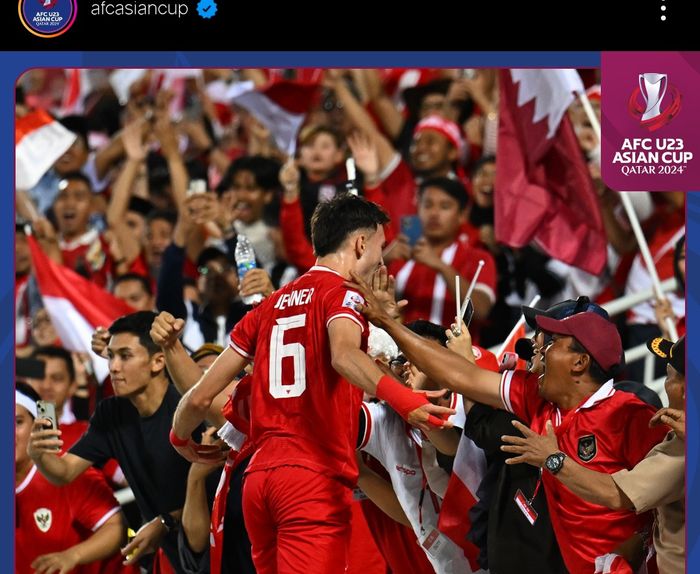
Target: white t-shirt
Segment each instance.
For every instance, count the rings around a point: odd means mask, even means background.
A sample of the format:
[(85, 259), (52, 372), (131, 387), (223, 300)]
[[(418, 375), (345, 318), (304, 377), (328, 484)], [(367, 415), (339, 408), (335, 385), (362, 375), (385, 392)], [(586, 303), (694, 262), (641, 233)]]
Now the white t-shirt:
[[(437, 463), (434, 446), (422, 437), (420, 432), (413, 429), (394, 411), (384, 403), (363, 403), (362, 408), (366, 417), (365, 433), (359, 449), (375, 457), (384, 467), (390, 476), (394, 491), (417, 537), (421, 539), (433, 529), (437, 529), (439, 512), (449, 476)], [(427, 556), (437, 574), (461, 574), (473, 572), (461, 548), (444, 536), (445, 548), (438, 558), (432, 556), (426, 551)], [(461, 400), (454, 399), (456, 414), (450, 418), (457, 427), (460, 417), (463, 425), (465, 417)]]

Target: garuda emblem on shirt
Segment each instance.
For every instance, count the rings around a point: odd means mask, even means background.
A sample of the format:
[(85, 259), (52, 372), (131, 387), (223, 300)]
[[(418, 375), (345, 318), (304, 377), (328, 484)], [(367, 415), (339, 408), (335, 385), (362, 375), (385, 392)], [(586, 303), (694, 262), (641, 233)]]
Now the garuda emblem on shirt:
[(52, 522), (52, 513), (50, 509), (44, 508), (38, 508), (34, 513), (34, 518), (37, 526), (41, 532), (46, 533), (50, 529)]
[(583, 437), (579, 438), (578, 445), (578, 456), (582, 461), (587, 462), (593, 459), (597, 452), (597, 446), (596, 439), (594, 435), (588, 435)]

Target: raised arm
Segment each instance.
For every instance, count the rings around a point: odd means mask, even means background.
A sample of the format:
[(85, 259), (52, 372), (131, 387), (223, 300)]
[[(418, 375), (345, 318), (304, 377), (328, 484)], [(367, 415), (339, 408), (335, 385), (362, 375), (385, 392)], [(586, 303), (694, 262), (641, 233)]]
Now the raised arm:
[(122, 138), (124, 142), (127, 158), (113, 186), (111, 200), (107, 209), (107, 221), (110, 228), (115, 234), (124, 258), (130, 263), (138, 256), (141, 247), (140, 240), (125, 223), (125, 216), (127, 212), (130, 198), (132, 194), (132, 188), (144, 163), (146, 156), (146, 150), (142, 141), (142, 120), (127, 125), (124, 129)]
[(240, 355), (231, 348), (227, 348), (216, 360), (211, 367), (182, 398), (176, 410), (173, 423), (173, 433), (181, 439), (186, 440), (200, 423), (206, 418), (214, 400), (229, 384), (242, 369), (248, 364), (249, 360)]
[(441, 386), (460, 393), (477, 402), (481, 402), (499, 408), (505, 408), (500, 396), (500, 375), (483, 369), (471, 363), (465, 358), (433, 342), (418, 336), (395, 320), (386, 312), (380, 299), (383, 293), (379, 292), (375, 293), (363, 279), (353, 273), (354, 284), (348, 285), (360, 292), (366, 301), (359, 308), (373, 324), (386, 330), (409, 360), (431, 379)]
[(66, 453), (60, 456), (58, 451), (63, 445), (63, 441), (59, 438), (62, 431), (55, 429), (49, 429), (43, 426), (49, 422), (45, 419), (37, 419), (34, 423), (27, 449), (28, 453), (41, 473), (53, 484), (62, 486), (70, 483), (91, 466), (92, 462), (71, 453)]
[[(183, 395), (189, 391), (199, 380), (202, 376), (202, 370), (192, 359), (179, 339), (186, 322), (182, 319), (176, 318), (168, 312), (160, 312), (152, 325), (150, 334), (153, 341), (163, 349), (167, 369), (176, 388)], [(218, 427), (226, 423), (221, 411), (226, 399), (225, 389), (213, 400), (206, 417), (211, 422)]]
[(438, 417), (453, 414), (454, 410), (429, 403), (425, 397), (414, 393), (402, 384), (383, 373), (369, 356), (360, 349), (361, 333), (359, 325), (353, 320), (341, 317), (331, 321), (328, 328), (333, 368), (349, 382), (366, 392), (386, 401), (406, 422), (423, 430), (433, 427), (452, 426)]

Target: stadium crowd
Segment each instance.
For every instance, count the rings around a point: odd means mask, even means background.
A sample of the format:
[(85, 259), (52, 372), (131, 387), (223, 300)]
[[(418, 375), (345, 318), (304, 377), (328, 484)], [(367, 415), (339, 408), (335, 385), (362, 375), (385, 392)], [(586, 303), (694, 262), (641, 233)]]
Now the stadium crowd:
[[(541, 155), (506, 101), (525, 82), (495, 69), (304, 69), (88, 70), (32, 69), (19, 78), (15, 102), (18, 186), (15, 235), (16, 451), (16, 572), (307, 573), (676, 573), (685, 572), (685, 198), (683, 192), (634, 192), (632, 216), (600, 178), (600, 139), (580, 100), (571, 96)], [(655, 359), (655, 378), (666, 377), (661, 396), (645, 382), (644, 362), (625, 362), (625, 350), (645, 344)], [(601, 93), (596, 70), (580, 70), (583, 92), (599, 116)], [(639, 219), (656, 269), (648, 270), (628, 218)], [(605, 303), (647, 292), (626, 312), (609, 315)], [(553, 139), (570, 134), (574, 153), (555, 155)], [(654, 275), (676, 283), (661, 299), (653, 294)], [(129, 487), (134, 497), (120, 507), (113, 492)], [(52, 423), (36, 401), (49, 402), (55, 410)], [(518, 233), (530, 221), (527, 241)]]

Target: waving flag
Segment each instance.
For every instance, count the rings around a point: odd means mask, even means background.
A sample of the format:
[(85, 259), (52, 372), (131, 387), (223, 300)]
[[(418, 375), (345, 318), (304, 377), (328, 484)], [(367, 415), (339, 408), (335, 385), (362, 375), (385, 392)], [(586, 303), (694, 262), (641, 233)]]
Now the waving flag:
[(271, 132), (279, 149), (292, 156), (296, 148), (297, 135), (320, 85), (316, 83), (305, 83), (282, 80), (269, 84), (261, 89), (255, 89), (253, 82), (249, 81), (233, 84), (229, 90), (228, 95), (231, 101), (247, 110)]
[(467, 535), (472, 527), (469, 518), (469, 510), (478, 500), (476, 493), (486, 471), (486, 460), (483, 450), (477, 447), (471, 440), (462, 435), (455, 458), (453, 467), (439, 516), (438, 529), (455, 543), (462, 548), (473, 572), (481, 572), (478, 562), (479, 548), (467, 539)]
[(109, 375), (107, 361), (91, 352), (91, 338), (94, 331), (98, 326), (108, 327), (116, 318), (135, 312), (132, 308), (124, 302), (72, 270), (56, 263), (45, 254), (34, 237), (30, 235), (28, 238), (35, 275), (45, 308), (58, 335), (67, 350), (90, 353), (98, 380), (102, 381)]
[(64, 154), (76, 139), (76, 135), (67, 129), (43, 110), (38, 110), (16, 119), (15, 129), (16, 175), (16, 189), (27, 190), (34, 187), (60, 156)]
[(575, 70), (501, 70), (500, 75), (500, 100), (495, 193), (495, 230), (497, 240), (514, 247), (522, 247), (533, 241), (552, 257), (596, 275), (605, 268), (607, 241), (596, 192), (577, 139), (566, 111), (574, 99), (574, 92), (583, 92), (581, 80)]

